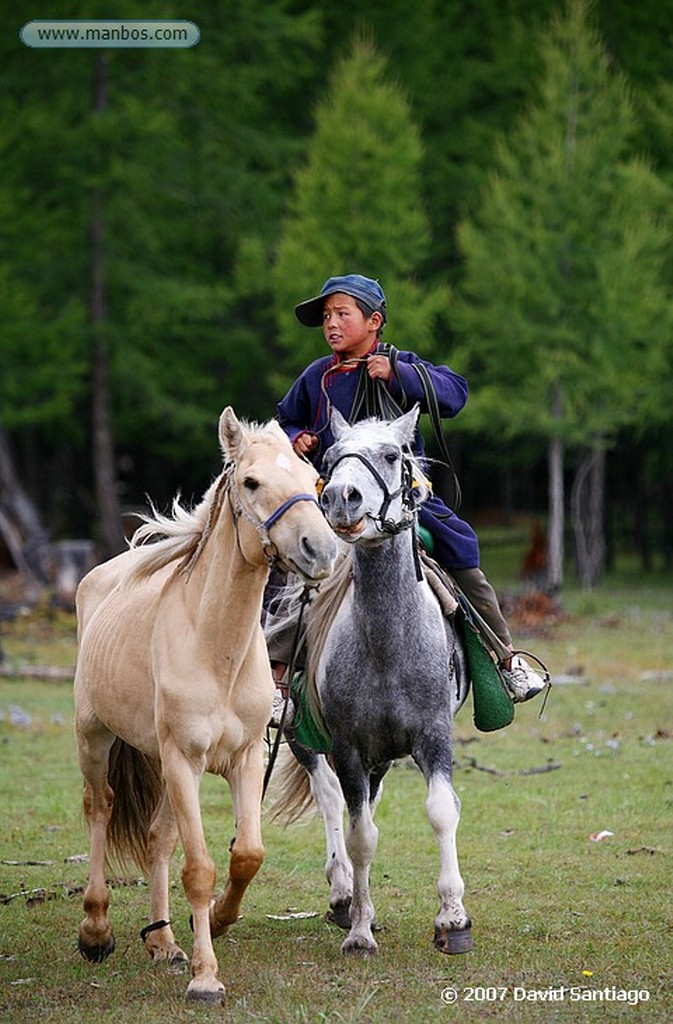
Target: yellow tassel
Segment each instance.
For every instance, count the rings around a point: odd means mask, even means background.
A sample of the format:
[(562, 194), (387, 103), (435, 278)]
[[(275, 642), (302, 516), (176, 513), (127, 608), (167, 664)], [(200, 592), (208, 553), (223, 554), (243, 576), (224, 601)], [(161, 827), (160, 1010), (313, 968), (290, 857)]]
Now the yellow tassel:
[(422, 475), (420, 483), (415, 477), (412, 481), (412, 488), (415, 489), (423, 486), (431, 492), (433, 489), (431, 481)]

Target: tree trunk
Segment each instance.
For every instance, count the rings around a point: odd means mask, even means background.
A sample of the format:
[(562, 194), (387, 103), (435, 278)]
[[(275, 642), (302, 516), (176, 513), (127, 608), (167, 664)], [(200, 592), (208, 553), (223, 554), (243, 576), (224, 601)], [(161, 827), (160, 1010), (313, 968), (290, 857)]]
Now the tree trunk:
[(549, 517), (548, 534), (548, 556), (547, 587), (551, 593), (557, 593), (561, 589), (563, 582), (564, 544), (564, 483), (563, 472), (564, 450), (563, 442), (556, 437), (550, 441), (548, 449), (548, 473), (549, 477), (548, 492)]
[(581, 460), (575, 475), (571, 495), (572, 521), (575, 543), (578, 577), (583, 587), (589, 589), (597, 582), (604, 567), (605, 559), (604, 502), (606, 453), (604, 447), (596, 446), (588, 451)]
[(4, 430), (0, 426), (0, 534), (17, 568), (24, 578), (26, 589), (26, 600), (36, 601), (40, 587), (48, 581), (49, 576), (51, 549), (47, 532), (42, 523), (38, 510), (18, 478), (9, 444)]
[[(547, 587), (551, 593), (557, 593), (561, 589), (563, 582), (564, 550), (564, 532), (565, 528), (564, 511), (564, 444), (560, 437), (555, 437), (550, 440), (548, 448), (548, 504), (549, 512), (548, 535), (548, 556)], [(562, 397), (558, 387), (552, 395), (552, 416), (560, 421), (562, 413)]]
[[(103, 200), (101, 188), (93, 190), (89, 239), (90, 249), (90, 280), (89, 313), (92, 335), (92, 442), (95, 485), (101, 545), (107, 558), (125, 549), (117, 489), (110, 403), (109, 356), (106, 332), (107, 308)], [(93, 111), (103, 113), (107, 107), (107, 54), (99, 51), (95, 57), (93, 88)]]

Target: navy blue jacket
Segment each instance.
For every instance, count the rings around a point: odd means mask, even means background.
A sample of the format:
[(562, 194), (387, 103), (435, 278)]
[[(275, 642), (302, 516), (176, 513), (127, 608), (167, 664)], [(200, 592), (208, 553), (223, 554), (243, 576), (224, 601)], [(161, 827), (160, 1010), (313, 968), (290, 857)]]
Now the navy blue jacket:
[[(279, 423), (293, 443), (300, 434), (308, 432), (317, 435), (319, 444), (309, 457), (319, 469), (325, 453), (333, 442), (329, 419), (331, 406), (335, 408), (348, 420), (352, 421), (351, 413), (356, 395), (359, 373), (367, 370), (356, 365), (343, 368), (335, 355), (329, 355), (315, 360), (300, 375), (277, 407)], [(428, 412), (422, 382), (413, 367), (413, 363), (421, 363), (426, 367), (433, 385), (442, 417), (453, 417), (464, 407), (469, 389), (464, 378), (446, 366), (434, 366), (408, 351), (399, 351), (397, 361), (398, 381), (393, 377), (386, 386), (392, 398), (399, 403), (402, 398), (401, 383), (407, 398), (409, 407), (418, 401), (423, 412)], [(434, 540), (434, 557), (447, 568), (471, 568), (479, 565), (479, 550), (477, 538), (471, 526), (451, 511), (438, 496), (434, 495), (421, 506), (418, 520), (432, 533)], [(423, 441), (418, 431), (413, 449), (423, 457)]]

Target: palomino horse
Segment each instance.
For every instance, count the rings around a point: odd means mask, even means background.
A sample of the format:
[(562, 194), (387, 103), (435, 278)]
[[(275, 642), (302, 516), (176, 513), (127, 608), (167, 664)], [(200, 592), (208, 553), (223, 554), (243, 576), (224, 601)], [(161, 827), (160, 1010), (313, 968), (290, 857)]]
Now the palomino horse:
[[(416, 559), (414, 530), (416, 503), (427, 495), (423, 476), (409, 453), (418, 415), (418, 407), (393, 422), (368, 420), (349, 426), (336, 410), (332, 414), (333, 445), (326, 457), (326, 479), (321, 498), (324, 514), (338, 536), (351, 546), (310, 607), (306, 636), (308, 682), (317, 690), (317, 705), (331, 737), (333, 773), (325, 757), (290, 742), (296, 761), (286, 759), (279, 775), (279, 792), (274, 809), (278, 817), (297, 816), (312, 794), (324, 818), (328, 850), (326, 874), (330, 883), (330, 918), (350, 930), (341, 951), (364, 957), (378, 950), (372, 929), (374, 914), (369, 885), (369, 871), (376, 849), (378, 833), (373, 817), (383, 778), (393, 759), (411, 755), (425, 777), (428, 793), (426, 809), (440, 847), (439, 911), (435, 921), (435, 946), (444, 953), (459, 953), (471, 949), (470, 922), (462, 903), (463, 889), (455, 844), (461, 804), (452, 786), (452, 718), (466, 697), (468, 682), (461, 647)], [(288, 599), (289, 611), (276, 615), (267, 637), (287, 631), (293, 601)], [(350, 820), (344, 846), (343, 833), (344, 796)]]
[[(150, 516), (135, 534), (130, 550), (95, 568), (81, 583), (77, 597), (79, 648), (75, 681), (76, 729), (84, 788), (84, 810), (91, 834), (90, 867), (78, 948), (88, 960), (102, 961), (116, 945), (108, 916), (109, 898), (105, 880), (106, 844), (123, 860), (132, 859), (148, 873), (151, 887), (151, 923), (141, 934), (153, 961), (187, 962), (170, 926), (168, 902), (169, 862), (179, 837), (184, 850), (183, 885), (192, 909), (194, 939), (188, 999), (220, 1003), (225, 994), (211, 940), (236, 920), (244, 892), (264, 858), (259, 819), (263, 776), (263, 735), (271, 713), (273, 686), (260, 620), (263, 593), (270, 564), (277, 563), (313, 583), (330, 574), (338, 545), (315, 500), (316, 472), (296, 456), (278, 424), (245, 427), (228, 407), (220, 418), (219, 433), (225, 468), (192, 513), (174, 502), (172, 517)], [(236, 829), (226, 891), (214, 901), (215, 867), (206, 847), (199, 803), (200, 780), (205, 771), (226, 777), (231, 790)], [(152, 537), (156, 543), (137, 546)]]

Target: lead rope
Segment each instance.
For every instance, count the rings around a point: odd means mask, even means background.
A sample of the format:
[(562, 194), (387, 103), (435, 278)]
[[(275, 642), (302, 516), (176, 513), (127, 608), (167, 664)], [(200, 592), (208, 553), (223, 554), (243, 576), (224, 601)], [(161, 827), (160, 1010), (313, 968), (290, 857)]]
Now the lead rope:
[(287, 715), (291, 686), (294, 676), (296, 659), (301, 639), (301, 633), (303, 617), (306, 606), (310, 601), (312, 596), (310, 586), (305, 586), (299, 600), (300, 605), (298, 618), (292, 644), (290, 659), (286, 670), (287, 690), (279, 723), (277, 729), (275, 740), (270, 752), (263, 783), (262, 801), (266, 794), (272, 773), (278, 754), (283, 735), (283, 731)]

